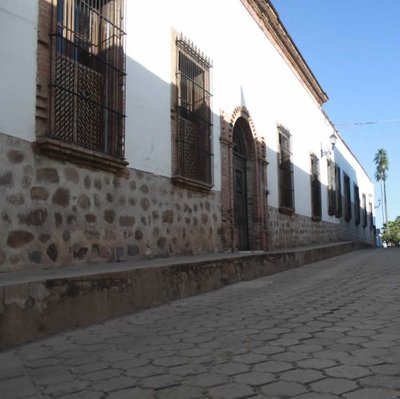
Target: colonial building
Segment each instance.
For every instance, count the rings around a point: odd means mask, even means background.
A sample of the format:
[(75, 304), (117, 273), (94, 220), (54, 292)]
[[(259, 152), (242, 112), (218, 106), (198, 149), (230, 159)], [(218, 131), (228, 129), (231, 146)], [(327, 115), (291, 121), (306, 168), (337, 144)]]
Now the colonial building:
[[(66, 266), (77, 264), (245, 250), (269, 250), (346, 240), (374, 243), (373, 184), (321, 107), (328, 98), (286, 30), (269, 0), (168, 1), (78, 0), (3, 0), (0, 9), (1, 44), (0, 113), (0, 272)], [(334, 149), (329, 141), (336, 137)]]

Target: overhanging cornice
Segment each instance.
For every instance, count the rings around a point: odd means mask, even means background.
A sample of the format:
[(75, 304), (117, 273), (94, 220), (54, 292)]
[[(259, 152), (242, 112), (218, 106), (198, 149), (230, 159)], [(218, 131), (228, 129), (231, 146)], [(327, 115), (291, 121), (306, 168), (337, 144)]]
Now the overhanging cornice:
[(277, 12), (269, 0), (240, 0), (266, 35), (270, 38), (277, 49), (295, 71), (310, 92), (321, 106), (329, 99), (326, 93), (325, 93), (288, 33), (281, 21)]

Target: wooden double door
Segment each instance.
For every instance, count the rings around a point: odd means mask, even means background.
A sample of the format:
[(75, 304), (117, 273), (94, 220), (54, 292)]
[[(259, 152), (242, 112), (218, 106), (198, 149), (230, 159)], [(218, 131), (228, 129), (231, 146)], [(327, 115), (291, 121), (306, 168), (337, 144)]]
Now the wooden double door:
[(235, 227), (238, 233), (238, 244), (239, 250), (249, 250), (249, 223), (248, 200), (247, 163), (248, 165), (246, 146), (243, 129), (237, 122), (234, 127), (233, 138), (233, 179), (234, 201), (234, 221)]

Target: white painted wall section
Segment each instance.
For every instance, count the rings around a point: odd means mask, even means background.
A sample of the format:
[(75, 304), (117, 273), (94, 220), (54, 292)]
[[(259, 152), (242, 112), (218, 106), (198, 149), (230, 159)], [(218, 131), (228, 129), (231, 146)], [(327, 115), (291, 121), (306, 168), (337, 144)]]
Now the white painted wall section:
[(0, 49), (1, 53), (0, 72), (0, 132), (30, 141), (35, 140), (35, 112), (36, 90), (36, 65), (37, 33), (38, 1), (28, 0), (0, 0)]
[[(219, 143), (221, 109), (230, 116), (238, 106), (245, 106), (250, 113), (258, 136), (265, 139), (267, 146), (269, 205), (278, 207), (278, 132), (277, 128), (280, 123), (290, 132), (293, 152), (296, 213), (311, 217), (311, 196), (310, 185), (311, 153), (320, 157), (321, 146), (325, 149), (330, 148), (329, 137), (334, 130), (315, 99), (268, 38), (264, 34), (239, 0), (204, 0), (200, 2), (191, 0), (168, 0), (154, 0), (150, 2), (139, 2), (129, 1), (127, 7), (127, 87), (126, 156), (132, 167), (171, 177), (171, 78), (174, 73), (171, 69), (172, 30), (182, 33), (196, 44), (213, 62), (211, 73), (212, 108), (214, 116), (213, 138), (214, 160), (214, 189), (221, 190), (220, 148)], [(339, 139), (334, 157), (343, 170), (348, 170), (352, 181), (359, 185), (361, 194), (373, 195), (373, 185), (353, 155)], [(339, 220), (327, 214), (327, 173), (326, 156), (320, 160), (320, 174), (322, 186), (322, 203), (323, 219), (337, 224)]]

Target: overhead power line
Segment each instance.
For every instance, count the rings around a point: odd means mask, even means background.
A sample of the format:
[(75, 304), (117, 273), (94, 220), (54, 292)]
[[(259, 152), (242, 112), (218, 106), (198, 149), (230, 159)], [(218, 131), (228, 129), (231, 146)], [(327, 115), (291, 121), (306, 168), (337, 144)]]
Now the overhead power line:
[(391, 123), (400, 122), (400, 118), (395, 119), (386, 120), (374, 121), (357, 122), (339, 123), (335, 123), (335, 126), (349, 126), (368, 125), (372, 125), (384, 123)]

